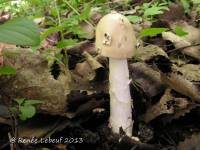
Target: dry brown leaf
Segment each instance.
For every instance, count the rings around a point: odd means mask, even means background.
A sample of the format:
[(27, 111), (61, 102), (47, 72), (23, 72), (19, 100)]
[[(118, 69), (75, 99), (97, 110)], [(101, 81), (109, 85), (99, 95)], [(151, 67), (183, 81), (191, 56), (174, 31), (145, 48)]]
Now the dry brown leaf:
[(185, 139), (184, 141), (179, 143), (177, 147), (177, 150), (199, 150), (200, 146), (200, 134), (198, 133), (193, 134), (191, 137)]
[(183, 39), (191, 43), (199, 42), (200, 40), (200, 30), (197, 28), (193, 26), (188, 24), (188, 23), (184, 21), (180, 21), (178, 22), (174, 22), (171, 24), (170, 25), (171, 28), (173, 29), (177, 28), (175, 27), (178, 26), (182, 28), (183, 30), (184, 31), (188, 33), (187, 35), (181, 37), (183, 38)]
[(160, 75), (159, 72), (156, 71), (151, 68), (147, 65), (143, 63), (138, 63), (140, 62), (131, 64), (129, 68), (130, 72), (130, 76), (132, 79), (132, 80), (137, 82), (140, 86), (144, 92), (148, 97), (153, 97), (163, 92), (165, 88), (164, 84), (162, 83), (160, 79)]
[(85, 80), (89, 80), (90, 81), (94, 79), (96, 74), (95, 73), (94, 69), (93, 71), (92, 69), (88, 62), (87, 61), (83, 61), (85, 62), (79, 63), (77, 64), (75, 68), (75, 73), (76, 71), (78, 75), (79, 74), (81, 77), (82, 78)]
[(83, 55), (84, 55), (86, 59), (87, 60), (81, 63), (78, 63), (75, 68), (75, 72), (76, 72), (85, 80), (91, 81), (95, 79), (95, 78), (98, 74), (99, 73), (95, 71), (98, 71), (96, 70), (103, 69), (103, 66), (95, 59), (97, 58), (92, 57), (88, 52), (84, 52)]
[(72, 124), (72, 123), (69, 119), (61, 117), (51, 116), (44, 116), (40, 115), (42, 116), (35, 117), (28, 120), (19, 124), (18, 127), (18, 136), (22, 138), (32, 138), (34, 137), (38, 139), (43, 137), (44, 138), (50, 137), (51, 135), (57, 131), (59, 131), (63, 129), (67, 126)]
[(181, 66), (186, 64), (190, 61), (189, 60), (188, 58), (187, 60), (183, 58), (179, 58), (179, 57), (172, 55), (174, 56), (170, 56), (170, 59), (172, 63), (178, 65), (176, 66)]
[(189, 97), (193, 100), (198, 101), (196, 102), (200, 102), (200, 93), (198, 89), (193, 83), (181, 76), (175, 73), (165, 74), (161, 72), (161, 80), (167, 85), (171, 88), (173, 89), (177, 92), (181, 94)]
[(96, 52), (95, 47), (93, 42), (86, 40), (87, 41), (83, 41), (68, 49), (67, 50), (68, 55), (69, 54), (73, 54), (71, 55), (75, 54), (79, 54), (79, 55), (83, 53), (85, 51), (86, 51), (91, 54), (96, 54)]
[(103, 67), (96, 59), (97, 58), (92, 57), (88, 52), (84, 52), (83, 55), (85, 56), (86, 60), (89, 64), (93, 70), (96, 70)]
[(163, 114), (170, 114), (174, 113), (174, 108), (172, 106), (168, 105), (168, 102), (172, 100), (173, 98), (173, 97), (170, 92), (172, 90), (170, 89), (166, 89), (166, 90), (164, 94), (158, 103), (154, 105), (147, 109), (147, 110), (143, 117), (144, 121), (147, 123), (159, 116)]
[[(177, 35), (171, 32), (164, 32), (163, 31), (162, 36), (165, 40), (169, 40), (170, 41), (174, 44), (176, 48), (181, 48), (189, 46), (191, 46), (191, 43), (190, 42), (185, 40), (184, 38)], [(182, 50), (181, 51), (182, 53), (192, 57), (198, 60), (200, 60), (200, 46), (194, 46), (196, 47), (191, 47), (185, 48)]]
[(200, 82), (200, 65), (190, 64), (186, 64), (184, 65), (180, 66), (182, 67), (176, 67), (176, 70), (180, 72), (181, 74), (182, 72), (183, 77), (191, 81), (196, 81)]
[[(181, 108), (178, 108), (173, 116), (172, 115), (169, 121), (174, 120), (172, 119), (177, 119), (181, 117), (186, 115), (187, 113), (191, 113), (189, 112), (198, 106), (197, 104), (192, 104), (188, 103), (188, 101), (186, 102), (189, 104), (185, 105), (183, 106), (185, 107), (181, 106), (179, 107)], [(179, 99), (184, 99), (187, 100), (185, 98), (181, 98)], [(184, 104), (184, 101), (183, 102)]]
[(168, 118), (167, 122), (170, 122), (171, 120), (180, 118), (180, 117), (185, 115), (185, 114), (190, 112), (190, 111), (198, 106), (197, 104), (193, 104), (189, 102), (186, 98), (178, 98), (174, 97), (171, 93), (171, 89), (167, 89), (164, 94), (161, 98), (160, 101), (156, 104), (147, 109), (147, 111), (143, 117), (144, 121), (148, 123), (150, 121), (163, 114), (174, 114)]
[(155, 56), (159, 55), (164, 56), (167, 58), (168, 58), (168, 56), (166, 52), (164, 50), (157, 46), (153, 45), (147, 45), (149, 46), (141, 47), (138, 49), (137, 50), (134, 57), (135, 59), (141, 61), (145, 61), (150, 59)]

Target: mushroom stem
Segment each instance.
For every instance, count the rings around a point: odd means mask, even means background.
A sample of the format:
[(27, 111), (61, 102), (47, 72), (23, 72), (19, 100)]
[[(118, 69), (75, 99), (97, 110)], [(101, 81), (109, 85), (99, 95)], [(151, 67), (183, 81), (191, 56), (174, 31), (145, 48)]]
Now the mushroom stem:
[(128, 136), (132, 136), (132, 129), (133, 125), (132, 116), (132, 101), (130, 93), (129, 83), (130, 83), (128, 67), (127, 59), (121, 59), (109, 58), (109, 64), (110, 72), (109, 76), (110, 86), (109, 93), (110, 91), (110, 125), (114, 133), (119, 133), (120, 128), (121, 126), (123, 130)]

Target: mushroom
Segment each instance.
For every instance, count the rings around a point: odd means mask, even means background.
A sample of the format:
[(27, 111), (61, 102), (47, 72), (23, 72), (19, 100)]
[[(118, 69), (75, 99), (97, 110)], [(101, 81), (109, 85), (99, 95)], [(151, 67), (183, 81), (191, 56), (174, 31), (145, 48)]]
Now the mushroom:
[(132, 116), (132, 99), (130, 93), (130, 89), (129, 85), (130, 83), (128, 67), (127, 58), (131, 58), (134, 54), (136, 42), (134, 31), (132, 26), (128, 19), (124, 16), (116, 12), (112, 12), (112, 13), (105, 15), (99, 22), (96, 28), (96, 39), (95, 43), (96, 49), (102, 56), (109, 57), (109, 78), (110, 110), (110, 115), (109, 124), (111, 128), (114, 133), (120, 133), (121, 127), (127, 136), (132, 136), (133, 121)]

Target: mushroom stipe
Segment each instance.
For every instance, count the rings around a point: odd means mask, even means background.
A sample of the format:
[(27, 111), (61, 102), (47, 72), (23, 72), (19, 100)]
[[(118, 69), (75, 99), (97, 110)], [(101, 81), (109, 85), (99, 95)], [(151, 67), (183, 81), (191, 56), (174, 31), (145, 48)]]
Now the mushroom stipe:
[(95, 43), (96, 49), (102, 56), (109, 57), (109, 82), (110, 88), (109, 86), (110, 100), (110, 116), (109, 123), (111, 128), (114, 133), (120, 133), (121, 128), (128, 136), (132, 136), (133, 121), (132, 118), (132, 98), (131, 98), (129, 85), (130, 83), (128, 67), (127, 58), (131, 58), (134, 54), (136, 44), (136, 40), (133, 28), (131, 24), (127, 18), (119, 13), (114, 12), (104, 16), (99, 22), (96, 29), (96, 41)]

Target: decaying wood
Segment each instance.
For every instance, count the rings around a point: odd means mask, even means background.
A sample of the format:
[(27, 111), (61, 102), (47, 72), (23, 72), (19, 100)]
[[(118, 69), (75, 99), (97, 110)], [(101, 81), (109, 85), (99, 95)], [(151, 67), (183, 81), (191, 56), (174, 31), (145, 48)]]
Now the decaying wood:
[[(45, 112), (51, 114), (63, 114), (66, 110), (67, 101), (66, 100), (65, 89), (61, 83), (57, 80), (55, 80), (49, 71), (47, 61), (38, 53), (34, 53), (28, 49), (5, 49), (2, 51), (4, 59), (4, 66), (10, 66), (16, 68), (17, 72), (15, 75), (5, 76), (0, 76), (0, 93), (1, 97), (0, 102), (3, 100), (9, 104), (13, 103), (13, 100), (17, 98), (34, 99), (41, 100), (44, 102), (37, 108), (41, 112)], [(67, 86), (69, 85), (64, 85)]]
[[(40, 100), (44, 102), (40, 105), (38, 105), (38, 112), (51, 114), (54, 115), (68, 116), (68, 102), (67, 95), (73, 90), (81, 90), (88, 91), (89, 94), (101, 92), (106, 91), (107, 83), (103, 84), (94, 83), (90, 83), (90, 80), (87, 81), (77, 77), (74, 71), (68, 72), (70, 70), (61, 71), (60, 75), (58, 76), (58, 80), (54, 79), (50, 72), (48, 67), (48, 63), (45, 58), (41, 54), (37, 52), (33, 52), (29, 49), (4, 49), (2, 53), (4, 58), (4, 66), (10, 66), (16, 68), (17, 72), (15, 75), (4, 75), (0, 76), (0, 104), (2, 104), (2, 101), (6, 102), (9, 106), (13, 106), (14, 102), (14, 99), (19, 98), (29, 99), (36, 100)], [(96, 101), (89, 101), (88, 103), (84, 103), (83, 106), (80, 104), (81, 107), (77, 109), (73, 116), (82, 115), (79, 113), (91, 112), (96, 107), (101, 107), (102, 102)], [(103, 67), (93, 57), (87, 53), (85, 53), (86, 61), (88, 63), (90, 70), (94, 71), (96, 77), (96, 73), (95, 71)], [(96, 98), (91, 95), (90, 99)]]

